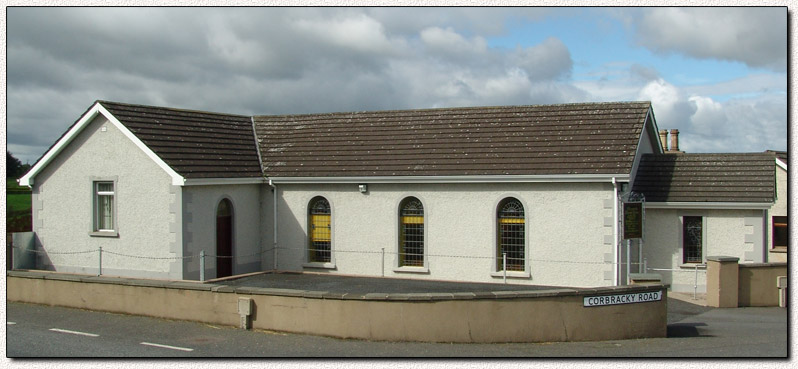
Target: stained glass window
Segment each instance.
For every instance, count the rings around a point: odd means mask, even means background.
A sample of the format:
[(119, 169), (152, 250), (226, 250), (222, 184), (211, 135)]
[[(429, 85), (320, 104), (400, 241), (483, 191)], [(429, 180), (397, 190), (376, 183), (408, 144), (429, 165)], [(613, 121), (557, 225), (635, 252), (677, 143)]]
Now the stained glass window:
[(702, 263), (703, 233), (703, 220), (701, 216), (683, 216), (683, 263)]
[(309, 210), (309, 225), (310, 231), (309, 262), (331, 262), (331, 214), (329, 202), (324, 197), (318, 197), (311, 200)]
[(422, 203), (416, 197), (409, 197), (402, 202), (400, 212), (400, 238), (399, 261), (400, 266), (424, 266), (424, 211)]
[(512, 198), (504, 200), (500, 205), (497, 216), (498, 220), (498, 244), (497, 271), (505, 270), (503, 257), (506, 253), (506, 271), (525, 271), (525, 216), (523, 206), (519, 200)]

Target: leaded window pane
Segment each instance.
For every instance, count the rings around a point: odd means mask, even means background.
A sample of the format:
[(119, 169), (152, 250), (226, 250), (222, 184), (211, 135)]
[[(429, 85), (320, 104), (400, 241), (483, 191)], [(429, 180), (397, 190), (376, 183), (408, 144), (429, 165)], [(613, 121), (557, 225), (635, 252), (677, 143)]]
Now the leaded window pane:
[(523, 206), (518, 199), (510, 199), (503, 203), (500, 207), (498, 215), (498, 247), (497, 270), (505, 270), (503, 257), (506, 253), (506, 270), (511, 271), (525, 271), (525, 219)]
[(400, 214), (400, 250), (399, 254), (400, 258), (400, 266), (424, 266), (424, 214), (422, 202), (415, 198), (411, 198), (403, 202)]
[(703, 221), (701, 216), (685, 216), (683, 219), (683, 263), (701, 263), (702, 261), (703, 229), (702, 231)]
[(311, 203), (309, 216), (310, 230), (310, 241), (309, 260), (312, 262), (331, 262), (331, 215), (329, 202), (323, 198), (318, 198)]

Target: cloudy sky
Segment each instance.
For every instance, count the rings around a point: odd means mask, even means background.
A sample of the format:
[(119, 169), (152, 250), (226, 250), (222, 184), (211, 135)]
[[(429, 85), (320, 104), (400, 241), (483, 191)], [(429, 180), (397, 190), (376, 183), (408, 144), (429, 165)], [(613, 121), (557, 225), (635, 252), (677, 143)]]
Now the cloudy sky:
[(22, 162), (34, 162), (97, 99), (240, 114), (283, 114), (441, 107), (645, 100), (652, 102), (659, 128), (679, 128), (681, 148), (688, 152), (751, 152), (787, 149), (787, 8), (767, 8), (22, 8), (7, 8), (6, 50), (7, 84), (7, 147)]

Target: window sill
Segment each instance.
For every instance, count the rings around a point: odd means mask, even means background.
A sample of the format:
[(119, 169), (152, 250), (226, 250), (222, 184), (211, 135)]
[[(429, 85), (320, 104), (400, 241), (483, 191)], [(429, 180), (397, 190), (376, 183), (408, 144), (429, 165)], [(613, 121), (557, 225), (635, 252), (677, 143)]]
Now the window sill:
[(782, 246), (778, 246), (771, 249), (770, 252), (777, 253), (787, 253), (787, 247)]
[(118, 237), (119, 235), (117, 231), (92, 231), (94, 232), (89, 232), (89, 236), (92, 237)]
[[(530, 278), (532, 274), (528, 271), (521, 272), (519, 271), (507, 271), (506, 274), (507, 278)], [(503, 278), (505, 274), (504, 273), (506, 272), (500, 271), (495, 271), (490, 273), (491, 277), (494, 277)]]
[(336, 265), (333, 263), (311, 262), (302, 264), (303, 269), (304, 268), (323, 269), (336, 269)]
[(692, 270), (697, 268), (697, 269), (701, 270), (705, 270), (707, 266), (706, 265), (705, 263), (700, 264), (698, 263), (685, 263), (679, 265), (679, 268), (684, 269)]
[(412, 273), (425, 274), (429, 274), (429, 268), (425, 267), (420, 267), (405, 266), (401, 267), (395, 267), (392, 271), (399, 273)]

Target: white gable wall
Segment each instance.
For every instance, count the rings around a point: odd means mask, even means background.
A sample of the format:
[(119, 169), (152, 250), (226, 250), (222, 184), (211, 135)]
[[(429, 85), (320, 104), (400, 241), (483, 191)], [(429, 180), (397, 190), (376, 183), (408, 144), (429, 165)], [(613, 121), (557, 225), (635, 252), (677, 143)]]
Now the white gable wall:
[[(172, 178), (116, 127), (99, 114), (47, 165), (36, 175), (32, 190), (34, 230), (38, 239), (38, 245), (51, 252), (37, 261), (38, 267), (57, 271), (95, 274), (99, 268), (98, 247), (103, 248), (102, 262), (103, 274), (125, 276), (182, 279), (180, 261), (173, 258), (181, 256), (180, 211), (180, 188), (172, 185)], [(93, 180), (110, 180), (116, 180), (115, 197), (118, 237), (106, 237), (90, 236), (93, 222)], [(137, 257), (120, 256), (112, 253), (132, 255)]]
[[(592, 286), (612, 285), (612, 264), (603, 262), (612, 260), (612, 183), (419, 184), (368, 184), (367, 194), (359, 193), (357, 184), (278, 184), (278, 270), (333, 273), (338, 274), (502, 283), (501, 273), (494, 273), (496, 241), (496, 213), (499, 202), (506, 197), (516, 197), (524, 204), (527, 226), (529, 275), (510, 273), (509, 282), (543, 285)], [(420, 273), (398, 270), (399, 203), (408, 196), (418, 197), (424, 205), (425, 226), (426, 270), (414, 270)], [(324, 196), (331, 204), (333, 262), (325, 268), (307, 267), (308, 224), (307, 208), (310, 200), (316, 196)]]

